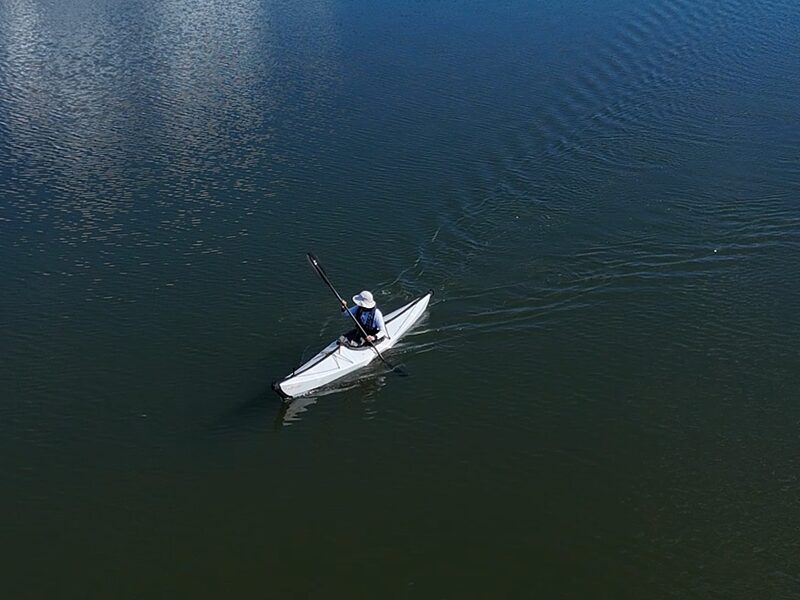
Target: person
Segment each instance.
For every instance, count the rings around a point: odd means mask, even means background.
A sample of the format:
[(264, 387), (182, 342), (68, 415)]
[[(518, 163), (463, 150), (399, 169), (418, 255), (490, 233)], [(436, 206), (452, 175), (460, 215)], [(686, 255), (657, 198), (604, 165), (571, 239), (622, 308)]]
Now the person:
[[(378, 341), (387, 336), (386, 328), (383, 316), (374, 299), (373, 294), (369, 291), (365, 290), (353, 297), (354, 306), (349, 308), (344, 300), (340, 301), (343, 316), (349, 319), (351, 314), (359, 322), (361, 328), (356, 328), (340, 336), (338, 343), (354, 347), (359, 347), (369, 343)], [(366, 340), (361, 329), (367, 334)]]

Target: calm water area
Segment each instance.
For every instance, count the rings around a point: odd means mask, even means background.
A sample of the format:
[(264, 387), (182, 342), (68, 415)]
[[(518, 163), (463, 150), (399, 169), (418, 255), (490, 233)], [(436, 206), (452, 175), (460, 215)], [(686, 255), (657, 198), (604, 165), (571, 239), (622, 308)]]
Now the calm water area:
[[(799, 598), (800, 586), (800, 5), (795, 0), (0, 0), (0, 592), (4, 598), (227, 597), (298, 598)], [(387, 312), (430, 287), (436, 292), (427, 315), (389, 355), (411, 374), (398, 378), (376, 363), (341, 384), (285, 404), (269, 387), (343, 331), (335, 300), (304, 260), (307, 251), (315, 252), (344, 296), (369, 288)]]

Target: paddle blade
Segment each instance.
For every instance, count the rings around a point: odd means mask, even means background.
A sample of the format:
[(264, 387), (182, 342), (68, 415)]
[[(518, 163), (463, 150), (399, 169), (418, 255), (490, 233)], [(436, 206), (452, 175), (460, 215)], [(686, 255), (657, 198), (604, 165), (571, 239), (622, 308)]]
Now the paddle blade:
[(400, 366), (394, 366), (393, 368), (392, 366), (392, 371), (401, 377), (409, 377), (409, 373), (404, 369)]
[(309, 252), (306, 255), (308, 261), (317, 273), (320, 276), (327, 281), (327, 275), (325, 271), (317, 258), (314, 254)]
[[(409, 375), (407, 371), (400, 365), (395, 365), (389, 362), (378, 351), (378, 356), (388, 371), (396, 374), (402, 377), (408, 377)], [(377, 347), (375, 350), (377, 351)]]

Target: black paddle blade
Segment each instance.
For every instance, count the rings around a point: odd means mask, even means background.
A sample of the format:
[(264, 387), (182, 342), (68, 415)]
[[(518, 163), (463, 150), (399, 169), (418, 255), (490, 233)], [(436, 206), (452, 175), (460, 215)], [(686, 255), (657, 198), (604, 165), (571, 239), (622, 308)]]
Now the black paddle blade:
[(326, 284), (338, 297), (339, 295), (333, 286), (327, 274), (317, 258), (314, 254), (309, 252), (306, 255), (308, 261), (317, 274)]
[(409, 373), (399, 366), (393, 366), (391, 370), (394, 374), (395, 373), (401, 377), (409, 377)]
[(324, 270), (319, 262), (317, 258), (314, 254), (310, 252), (306, 254), (307, 259), (313, 268), (319, 273), (325, 274)]

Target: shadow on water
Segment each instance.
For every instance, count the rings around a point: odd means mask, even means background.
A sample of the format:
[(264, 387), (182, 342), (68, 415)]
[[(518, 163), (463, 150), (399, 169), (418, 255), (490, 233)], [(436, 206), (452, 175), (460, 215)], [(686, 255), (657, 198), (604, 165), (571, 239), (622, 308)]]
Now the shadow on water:
[(235, 431), (249, 430), (256, 431), (263, 430), (263, 424), (268, 421), (277, 404), (281, 409), (284, 403), (269, 387), (230, 409), (221, 415), (214, 424), (212, 428), (213, 433), (220, 435)]
[(372, 369), (356, 378), (343, 381), (331, 387), (324, 388), (311, 395), (285, 400), (280, 399), (272, 390), (268, 388), (249, 398), (222, 414), (212, 427), (212, 432), (217, 435), (226, 435), (231, 433), (244, 431), (263, 432), (267, 423), (271, 422), (273, 430), (279, 431), (283, 428), (297, 423), (305, 417), (311, 407), (324, 397), (341, 394), (340, 399), (344, 401), (359, 401), (363, 406), (365, 419), (372, 419), (377, 413), (376, 401), (378, 395), (389, 379), (398, 377), (381, 369), (376, 371)]

